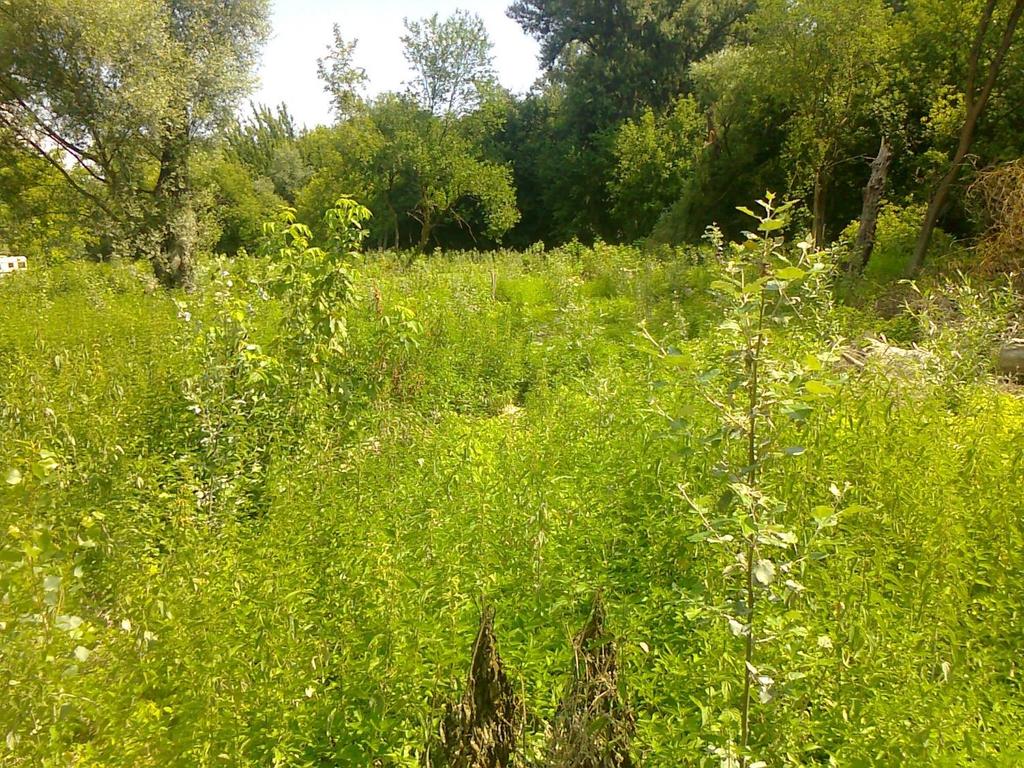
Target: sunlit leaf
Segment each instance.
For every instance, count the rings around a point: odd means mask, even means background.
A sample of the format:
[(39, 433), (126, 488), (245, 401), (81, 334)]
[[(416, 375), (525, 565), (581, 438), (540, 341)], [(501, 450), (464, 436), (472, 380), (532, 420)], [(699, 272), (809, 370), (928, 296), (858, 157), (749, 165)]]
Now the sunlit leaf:
[(763, 586), (769, 586), (774, 582), (776, 570), (773, 562), (766, 559), (762, 559), (756, 563), (753, 570), (753, 574), (756, 581)]
[(788, 281), (796, 281), (806, 277), (806, 271), (794, 266), (789, 266), (778, 270), (775, 273), (778, 278)]

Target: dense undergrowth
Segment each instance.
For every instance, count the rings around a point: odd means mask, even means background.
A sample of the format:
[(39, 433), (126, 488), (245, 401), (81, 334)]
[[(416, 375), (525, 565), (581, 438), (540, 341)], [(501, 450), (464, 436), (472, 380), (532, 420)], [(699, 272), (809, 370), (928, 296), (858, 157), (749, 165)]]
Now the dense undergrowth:
[[(731, 436), (718, 406), (733, 396), (722, 376), (741, 365), (723, 332), (722, 267), (714, 256), (600, 246), (519, 253), (455, 254), (408, 263), (376, 255), (347, 263), (349, 302), (327, 331), (340, 350), (298, 367), (289, 328), (300, 328), (288, 300), (310, 287), (265, 280), (265, 261), (208, 263), (194, 296), (168, 296), (131, 266), (62, 265), (0, 282), (0, 686), (0, 763), (7, 765), (416, 765), (445, 701), (458, 691), (483, 602), (496, 606), (500, 650), (530, 713), (521, 764), (543, 764), (545, 718), (553, 714), (572, 662), (569, 642), (600, 589), (621, 650), (622, 678), (638, 723), (632, 751), (642, 766), (734, 765), (744, 660), (732, 582), (737, 562), (725, 536), (711, 537), (705, 518), (730, 506)], [(784, 451), (761, 474), (794, 541), (792, 563), (763, 597), (770, 617), (756, 648), (762, 695), (751, 711), (750, 757), (774, 765), (1018, 765), (1023, 760), (1024, 520), (1019, 485), (1024, 462), (1024, 401), (987, 377), (991, 340), (1005, 322), (1009, 297), (960, 287), (891, 321), (822, 300), (812, 318), (797, 310), (769, 334), (776, 381), (799, 390), (801, 399), (772, 427)], [(851, 367), (838, 353), (867, 334), (894, 330), (933, 355), (895, 369), (882, 360)]]

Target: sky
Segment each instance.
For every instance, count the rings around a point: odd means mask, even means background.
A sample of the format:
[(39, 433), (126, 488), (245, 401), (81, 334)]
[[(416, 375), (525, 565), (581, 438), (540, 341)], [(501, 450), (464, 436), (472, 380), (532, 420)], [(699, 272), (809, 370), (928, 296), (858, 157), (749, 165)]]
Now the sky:
[(494, 63), (501, 83), (514, 92), (526, 92), (539, 75), (537, 60), (538, 44), (504, 13), (512, 0), (321, 0), (274, 0), (272, 16), (273, 33), (265, 47), (259, 72), (260, 85), (254, 97), (257, 102), (274, 105), (284, 102), (298, 124), (310, 127), (331, 122), (329, 99), (317, 77), (317, 58), (323, 56), (332, 40), (332, 25), (339, 22), (345, 39), (358, 38), (354, 62), (367, 71), (370, 95), (400, 88), (410, 77), (402, 52), (403, 17), (419, 18), (439, 13), (443, 18), (459, 8), (474, 12), (482, 17), (494, 44)]

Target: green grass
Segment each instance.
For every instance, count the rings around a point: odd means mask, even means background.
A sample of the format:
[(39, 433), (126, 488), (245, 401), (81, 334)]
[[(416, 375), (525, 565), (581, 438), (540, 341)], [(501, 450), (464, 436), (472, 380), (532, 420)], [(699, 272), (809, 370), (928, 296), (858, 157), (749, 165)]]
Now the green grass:
[[(600, 246), (546, 254), (456, 255), (403, 267), (398, 259), (372, 259), (357, 269), (358, 300), (349, 308), (347, 353), (337, 369), (344, 386), (329, 394), (250, 383), (227, 356), (230, 384), (214, 375), (224, 350), (206, 345), (195, 321), (214, 327), (219, 319), (210, 276), (188, 303), (191, 322), (136, 269), (71, 265), (0, 282), (0, 480), (22, 478), (0, 489), (0, 706), (0, 764), (15, 766), (416, 765), (445, 701), (459, 692), (482, 603), (496, 606), (500, 651), (532, 714), (523, 763), (540, 764), (545, 739), (539, 720), (552, 714), (571, 668), (570, 636), (584, 623), (595, 590), (602, 590), (620, 650), (624, 689), (638, 716), (634, 755), (647, 766), (720, 765), (707, 749), (734, 736), (741, 647), (726, 623), (694, 607), (717, 604), (727, 592), (725, 552), (697, 539), (703, 524), (677, 492), (716, 499), (723, 489), (715, 412), (702, 397), (701, 369), (728, 365), (715, 330), (721, 313), (707, 291), (716, 269)], [(800, 577), (805, 590), (787, 603), (776, 638), (760, 653), (779, 681), (779, 696), (754, 712), (754, 748), (770, 765), (1018, 765), (1024, 743), (1024, 694), (1019, 654), (1024, 638), (1024, 523), (1019, 484), (1024, 462), (1024, 401), (965, 369), (964, 356), (983, 354), (969, 328), (951, 327), (938, 337), (914, 333), (952, 363), (906, 383), (883, 371), (838, 372), (834, 389), (804, 424), (780, 428), (806, 451), (773, 466), (764, 479), (788, 506), (788, 524), (801, 533), (814, 527), (809, 511), (842, 495), (838, 528)], [(248, 336), (270, 349), (280, 312), (236, 281), (234, 290), (249, 302)], [(823, 329), (797, 324), (774, 342), (780, 356), (797, 359), (825, 339)], [(687, 363), (669, 371), (654, 363), (639, 323), (677, 347)], [(832, 316), (830, 333), (877, 327), (877, 319), (845, 310)], [(206, 413), (219, 418), (216, 453), (209, 448)], [(199, 391), (205, 416), (188, 410)]]

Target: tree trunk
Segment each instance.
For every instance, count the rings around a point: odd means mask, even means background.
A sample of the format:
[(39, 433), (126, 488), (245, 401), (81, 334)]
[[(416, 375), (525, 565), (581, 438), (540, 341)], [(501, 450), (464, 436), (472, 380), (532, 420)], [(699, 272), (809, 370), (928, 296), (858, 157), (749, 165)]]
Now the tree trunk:
[(909, 269), (909, 276), (914, 277), (919, 273), (924, 264), (930, 241), (939, 218), (947, 203), (951, 189), (972, 146), (978, 121), (984, 111), (1010, 47), (1018, 24), (1024, 12), (1024, 0), (1017, 0), (1011, 10), (998, 47), (990, 60), (986, 78), (979, 91), (976, 87), (977, 77), (985, 42), (996, 4), (995, 0), (988, 0), (979, 23), (974, 44), (969, 56), (967, 83), (965, 94), (967, 113), (960, 135), (958, 146), (950, 167), (939, 182), (931, 199), (919, 234)]
[(915, 277), (923, 267), (930, 242), (939, 218), (943, 212), (948, 201), (949, 195), (972, 145), (977, 122), (988, 98), (978, 101), (969, 109), (960, 136), (957, 149), (949, 168), (940, 180), (930, 200), (909, 267), (908, 276)]
[(812, 235), (815, 247), (821, 248), (825, 246), (826, 209), (828, 178), (825, 168), (821, 167), (816, 171), (813, 198), (813, 222)]
[(915, 245), (915, 249), (908, 270), (908, 277), (915, 277), (922, 269), (934, 230), (946, 204), (953, 184), (959, 174), (960, 168), (966, 156), (969, 143), (965, 145), (961, 139), (961, 147), (963, 151), (959, 148), (950, 168), (940, 181), (931, 199)]
[(850, 267), (861, 274), (869, 262), (875, 243), (878, 215), (885, 187), (888, 171), (893, 157), (891, 148), (883, 135), (880, 145), (879, 153), (871, 165), (871, 174), (864, 192), (862, 213), (855, 248), (855, 255)]
[(197, 233), (197, 223), (189, 193), (188, 160), (189, 139), (187, 130), (177, 130), (165, 138), (161, 152), (159, 176), (154, 190), (155, 207), (152, 215), (150, 229), (152, 238), (150, 258), (157, 278), (166, 288), (182, 288), (189, 290), (194, 287), (194, 267)]
[(395, 184), (395, 179), (389, 176), (387, 191), (385, 195), (385, 201), (389, 212), (392, 218), (394, 239), (394, 251), (400, 250), (400, 236), (399, 217), (398, 212), (392, 200), (392, 194)]
[(424, 217), (421, 227), (421, 231), (417, 249), (419, 253), (424, 254), (429, 243), (433, 228), (433, 223), (430, 217)]

